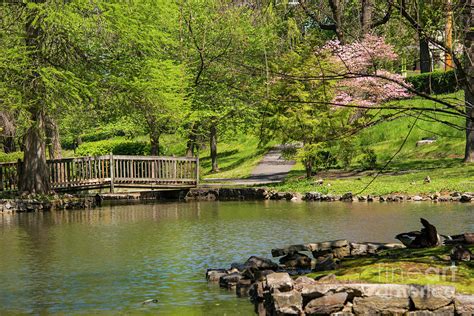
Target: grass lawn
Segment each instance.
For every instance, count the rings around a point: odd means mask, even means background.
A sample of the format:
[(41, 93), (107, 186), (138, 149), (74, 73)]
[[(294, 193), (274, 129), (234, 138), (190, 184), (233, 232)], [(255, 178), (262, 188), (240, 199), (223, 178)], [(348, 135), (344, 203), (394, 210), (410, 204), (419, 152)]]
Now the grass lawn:
[[(474, 164), (466, 164), (462, 162), (465, 140), (465, 132), (440, 123), (420, 120), (416, 121), (414, 117), (408, 116), (397, 120), (383, 123), (364, 130), (352, 140), (358, 148), (367, 147), (373, 149), (377, 156), (377, 170), (362, 170), (358, 161), (361, 157), (357, 155), (348, 171), (342, 169), (317, 172), (313, 179), (304, 179), (304, 169), (301, 163), (296, 164), (286, 182), (274, 186), (276, 190), (301, 192), (316, 191), (326, 193), (341, 194), (347, 192), (369, 194), (388, 194), (393, 193), (424, 194), (447, 191), (474, 191)], [(396, 152), (400, 148), (413, 123), (415, 126), (402, 149), (384, 171), (368, 188), (361, 192), (383, 166)], [(403, 106), (430, 107), (435, 106), (433, 102), (416, 98), (395, 102)], [(438, 118), (461, 126), (465, 125), (462, 118), (436, 114)], [(462, 102), (463, 92), (458, 92), (437, 97)], [(416, 146), (416, 141), (429, 137), (435, 137), (436, 141), (431, 144)], [(321, 178), (325, 181), (323, 186), (315, 185), (314, 180)], [(431, 179), (431, 183), (424, 184), (423, 180), (428, 175)]]
[(276, 142), (272, 142), (261, 148), (258, 148), (259, 140), (256, 136), (250, 135), (242, 135), (237, 139), (231, 140), (218, 144), (218, 160), (219, 172), (215, 173), (211, 173), (211, 161), (209, 151), (201, 152), (200, 156), (201, 166), (201, 174), (205, 179), (220, 178), (245, 178), (250, 176), (252, 170), (260, 161), (268, 150), (276, 144)]
[[(458, 292), (463, 293), (474, 294), (474, 262), (461, 262), (453, 270), (449, 257), (452, 247), (438, 247), (427, 249), (397, 249), (385, 251), (374, 257), (348, 258), (342, 260), (338, 269), (333, 272), (338, 280), (358, 281), (376, 283), (417, 284), (426, 285), (430, 284), (454, 286)], [(327, 270), (321, 272), (311, 273), (308, 277), (316, 277), (330, 273)], [(470, 246), (470, 250), (474, 251), (474, 246)]]

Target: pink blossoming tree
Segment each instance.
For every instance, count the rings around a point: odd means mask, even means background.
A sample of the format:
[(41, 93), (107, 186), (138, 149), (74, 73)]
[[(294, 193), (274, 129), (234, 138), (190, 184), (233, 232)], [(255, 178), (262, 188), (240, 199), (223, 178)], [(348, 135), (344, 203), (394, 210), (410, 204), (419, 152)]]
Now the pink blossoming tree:
[(330, 41), (324, 47), (325, 50), (329, 50), (333, 57), (339, 60), (344, 67), (334, 75), (344, 78), (337, 82), (336, 93), (332, 103), (337, 106), (353, 105), (367, 108), (392, 100), (406, 98), (410, 97), (410, 93), (405, 87), (407, 84), (401, 75), (392, 73), (385, 69), (386, 66), (397, 59), (397, 54), (395, 53), (392, 45), (386, 43), (382, 37), (371, 35), (366, 35), (363, 40), (349, 44), (342, 45), (337, 41)]

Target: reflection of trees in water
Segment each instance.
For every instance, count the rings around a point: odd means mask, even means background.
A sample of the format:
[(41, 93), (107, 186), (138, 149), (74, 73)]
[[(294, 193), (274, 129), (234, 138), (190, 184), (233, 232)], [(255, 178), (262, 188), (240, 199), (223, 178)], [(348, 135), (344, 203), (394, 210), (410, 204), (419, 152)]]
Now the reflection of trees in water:
[(55, 249), (56, 238), (51, 228), (55, 225), (54, 221), (53, 214), (48, 212), (43, 212), (39, 213), (26, 213), (17, 215), (18, 225), (23, 233), (20, 242), (20, 246), (21, 250), (24, 254), (26, 267), (28, 270), (23, 281), (26, 285), (25, 302), (21, 305), (25, 305), (28, 300), (31, 304), (30, 309), (35, 313), (45, 313), (54, 304), (54, 300), (49, 299), (48, 296), (59, 288), (62, 284), (55, 282), (56, 278), (49, 277), (54, 273)]

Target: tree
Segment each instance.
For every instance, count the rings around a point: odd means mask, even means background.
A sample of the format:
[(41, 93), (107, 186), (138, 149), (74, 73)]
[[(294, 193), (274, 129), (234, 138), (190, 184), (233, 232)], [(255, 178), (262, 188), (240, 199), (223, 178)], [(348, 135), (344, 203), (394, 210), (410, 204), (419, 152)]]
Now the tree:
[(250, 125), (255, 121), (256, 115), (256, 88), (263, 78), (262, 74), (250, 74), (246, 71), (245, 66), (253, 65), (255, 59), (263, 60), (265, 43), (270, 39), (265, 39), (267, 27), (260, 28), (259, 20), (255, 15), (255, 11), (250, 10), (246, 5), (231, 5), (219, 0), (207, 1), (183, 1), (180, 8), (181, 18), (183, 22), (181, 46), (183, 60), (192, 76), (192, 91), (191, 106), (193, 113), (189, 127), (188, 154), (192, 154), (199, 138), (209, 140), (212, 172), (218, 172), (217, 149), (218, 137), (226, 132), (243, 125)]
[(73, 27), (82, 21), (83, 16), (78, 10), (82, 8), (83, 3), (72, 3), (66, 4), (54, 1), (35, 0), (33, 1), (3, 3), (3, 11), (2, 44), (0, 50), (0, 72), (5, 74), (2, 78), (2, 86), (0, 99), (7, 100), (7, 104), (10, 108), (18, 107), (28, 113), (29, 126), (23, 139), (24, 160), (20, 171), (19, 184), (19, 190), (34, 193), (45, 193), (49, 191), (49, 175), (46, 160), (46, 132), (48, 125), (48, 117), (53, 113), (66, 104), (70, 106), (80, 101), (80, 90), (85, 87), (77, 71), (77, 61), (82, 59), (82, 52), (76, 44), (81, 31)]

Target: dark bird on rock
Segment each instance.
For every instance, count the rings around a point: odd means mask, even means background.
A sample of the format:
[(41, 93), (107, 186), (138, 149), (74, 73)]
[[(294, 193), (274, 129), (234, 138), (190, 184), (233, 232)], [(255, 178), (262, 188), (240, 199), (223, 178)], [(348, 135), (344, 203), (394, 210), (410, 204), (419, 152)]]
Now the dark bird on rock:
[(425, 248), (438, 246), (441, 244), (441, 240), (440, 236), (437, 232), (436, 227), (428, 222), (425, 218), (420, 218), (420, 221), (423, 227), (420, 231), (415, 231), (404, 233), (399, 234), (394, 237), (399, 240), (408, 248)]
[(450, 256), (451, 260), (455, 262), (464, 261), (470, 261), (473, 256), (473, 255), (469, 249), (467, 249), (462, 245), (455, 245), (451, 251)]

